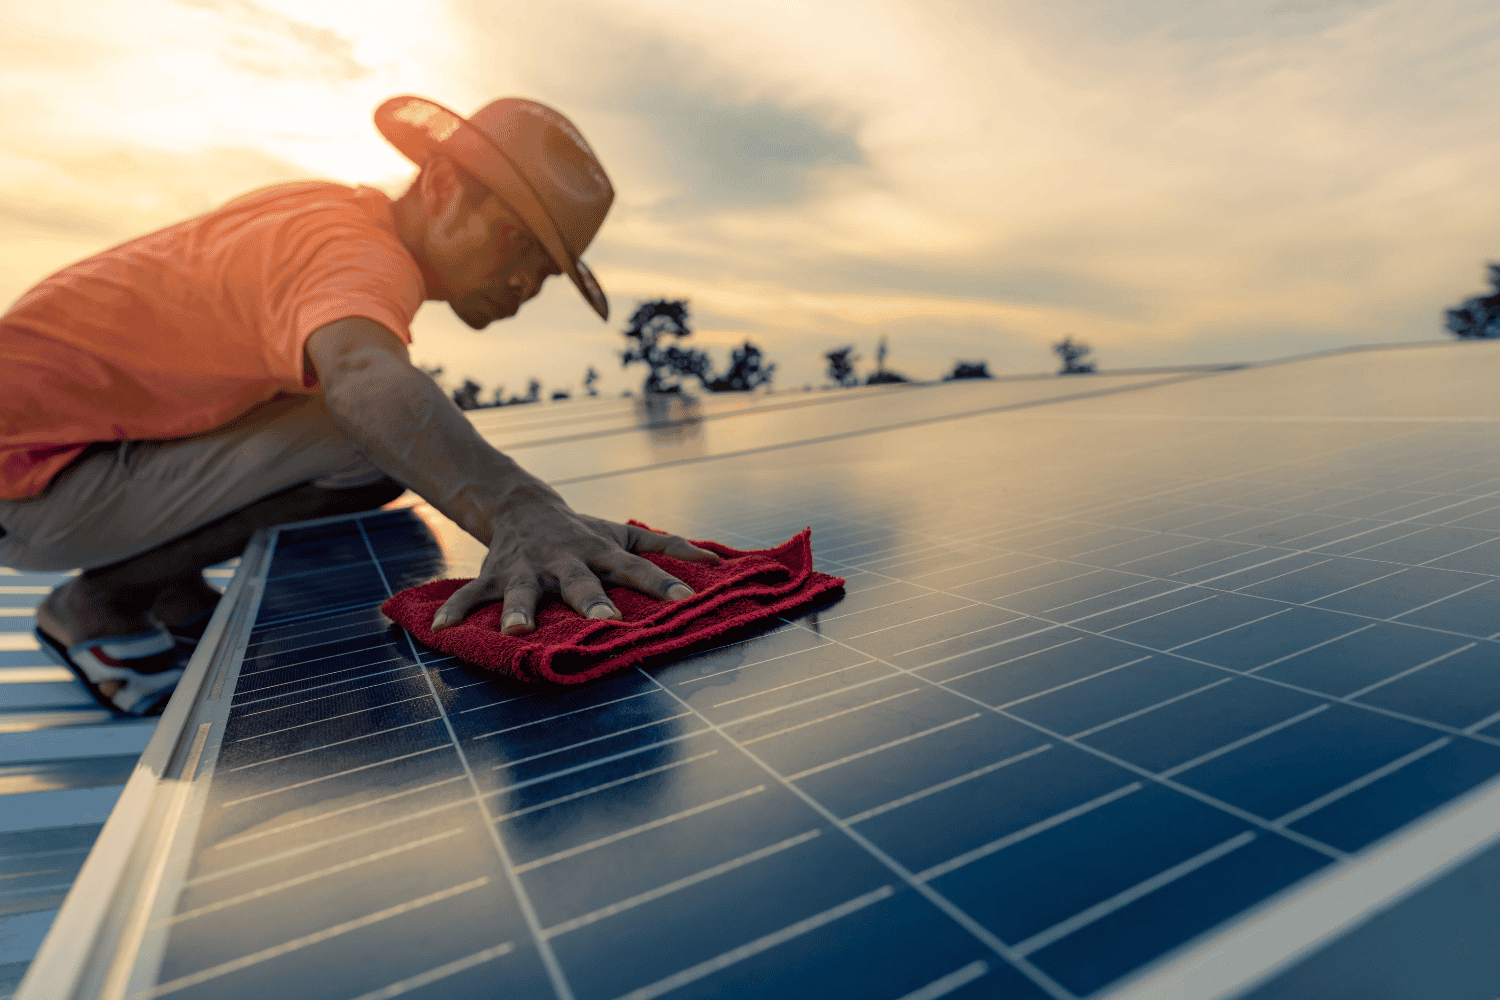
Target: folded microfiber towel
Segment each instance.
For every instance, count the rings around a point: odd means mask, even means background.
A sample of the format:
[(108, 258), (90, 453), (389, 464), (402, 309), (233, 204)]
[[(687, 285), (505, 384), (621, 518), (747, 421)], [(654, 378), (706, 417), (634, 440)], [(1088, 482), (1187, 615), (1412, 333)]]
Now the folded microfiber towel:
[(623, 586), (607, 586), (605, 592), (624, 617), (622, 621), (584, 619), (554, 595), (545, 596), (537, 605), (536, 630), (524, 636), (502, 635), (503, 604), (498, 602), (478, 608), (458, 624), (435, 633), (429, 628), (437, 610), (466, 580), (437, 580), (400, 592), (383, 603), (383, 613), (432, 648), (523, 682), (579, 684), (633, 665), (657, 661), (697, 649), (810, 606), (819, 599), (841, 593), (845, 580), (814, 571), (809, 530), (804, 530), (778, 547), (744, 552), (709, 540), (692, 542), (723, 557), (719, 565), (694, 563), (650, 552), (641, 555), (689, 585), (696, 593), (683, 601), (663, 601)]

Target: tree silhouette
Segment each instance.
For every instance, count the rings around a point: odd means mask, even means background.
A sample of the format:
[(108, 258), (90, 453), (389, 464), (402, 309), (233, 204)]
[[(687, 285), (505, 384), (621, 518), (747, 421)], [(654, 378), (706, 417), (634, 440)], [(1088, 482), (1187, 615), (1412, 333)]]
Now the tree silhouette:
[(987, 362), (983, 361), (968, 362), (964, 361), (956, 361), (953, 371), (943, 376), (944, 381), (968, 379), (990, 379), (994, 377), (987, 371)]
[(460, 388), (453, 391), (452, 398), (456, 405), (462, 410), (466, 411), (481, 408), (485, 405), (479, 401), (478, 396), (483, 386), (471, 379), (466, 379)]
[(662, 345), (669, 338), (678, 340), (690, 336), (688, 301), (660, 299), (642, 303), (632, 316), (623, 334), (633, 342), (622, 354), (623, 366), (642, 361), (650, 368), (642, 390), (647, 393), (679, 392), (682, 386), (671, 377), (693, 375), (703, 381), (712, 368), (707, 355), (695, 350), (685, 350), (673, 344)]
[(1487, 339), (1500, 337), (1500, 264), (1490, 262), (1487, 266), (1489, 280), (1494, 291), (1491, 295), (1471, 297), (1458, 306), (1445, 311), (1445, 327), (1459, 339)]
[(860, 356), (853, 354), (853, 345), (827, 353), (825, 357), (828, 363), (828, 376), (841, 387), (850, 387), (858, 384), (858, 379), (854, 367), (854, 362), (858, 360)]
[(595, 385), (599, 378), (598, 373), (591, 364), (587, 369), (585, 376), (583, 380), (583, 384), (588, 396), (593, 397), (599, 395)]
[(877, 370), (866, 379), (866, 385), (897, 383), (904, 383), (910, 380), (899, 374), (885, 368), (885, 359), (888, 353), (887, 346), (887, 338), (882, 335), (877, 350)]
[(732, 351), (730, 368), (725, 374), (705, 383), (706, 388), (713, 392), (736, 391), (752, 391), (760, 385), (771, 383), (776, 365), (772, 364), (766, 365), (762, 363), (762, 351), (747, 339), (741, 347)]
[(1063, 367), (1058, 374), (1067, 374), (1090, 373), (1094, 372), (1094, 362), (1082, 360), (1093, 350), (1083, 342), (1073, 341), (1071, 334), (1061, 342), (1053, 345), (1053, 351), (1059, 355), (1063, 362)]
[[(640, 361), (646, 363), (650, 370), (642, 389), (645, 394), (680, 393), (681, 385), (678, 379), (693, 376), (708, 391), (750, 391), (771, 381), (775, 366), (764, 364), (762, 351), (746, 339), (742, 347), (733, 351), (729, 370), (722, 376), (715, 376), (712, 360), (706, 352), (694, 349), (685, 349), (667, 341), (683, 339), (691, 335), (687, 300), (662, 300), (641, 303), (631, 318), (623, 334), (633, 343), (621, 354), (624, 367)], [(587, 378), (584, 385), (592, 385)]]

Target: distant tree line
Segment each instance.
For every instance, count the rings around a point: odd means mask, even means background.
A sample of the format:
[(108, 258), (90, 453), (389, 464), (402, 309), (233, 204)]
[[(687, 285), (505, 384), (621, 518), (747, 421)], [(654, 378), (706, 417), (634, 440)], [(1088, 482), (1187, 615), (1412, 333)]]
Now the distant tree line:
[(1456, 307), (1447, 309), (1445, 313), (1445, 327), (1459, 339), (1489, 339), (1500, 337), (1500, 264), (1489, 263), (1487, 267), (1489, 280), (1492, 288), (1491, 294), (1469, 298)]
[[(620, 354), (623, 368), (642, 363), (647, 368), (642, 390), (647, 396), (682, 393), (684, 380), (694, 380), (708, 392), (749, 392), (772, 383), (777, 365), (767, 362), (763, 350), (748, 339), (731, 351), (727, 368), (720, 373), (708, 353), (682, 343), (692, 335), (689, 299), (662, 299), (639, 302), (622, 333), (627, 346)], [(1500, 336), (1500, 265), (1490, 264), (1490, 279), (1496, 294), (1467, 300), (1461, 307), (1448, 310), (1448, 327), (1461, 337)], [(451, 395), (461, 409), (470, 410), (535, 403), (543, 398), (540, 380), (530, 379), (525, 395), (505, 397), (503, 386), (496, 386), (486, 398), (482, 384), (469, 377)], [(861, 359), (852, 344), (823, 354), (828, 378), (835, 387), (852, 387), (862, 384), (856, 365)], [(1094, 373), (1091, 347), (1069, 335), (1051, 347), (1063, 363), (1059, 375)], [(882, 335), (875, 354), (875, 368), (863, 380), (864, 385), (909, 383), (910, 378), (888, 367), (889, 339)], [(993, 379), (986, 360), (956, 360), (952, 369), (942, 376), (942, 381)], [(588, 397), (597, 396), (598, 371), (589, 366), (582, 383)], [(567, 391), (553, 391), (551, 400), (567, 400), (571, 395)], [(442, 367), (421, 369), (440, 380)]]
[[(529, 379), (526, 395), (505, 398), (503, 386), (496, 386), (487, 398), (481, 397), (484, 390), (482, 384), (472, 378), (466, 378), (460, 387), (452, 391), (451, 398), (460, 409), (465, 411), (535, 403), (541, 400), (542, 392), (541, 382), (535, 378)], [(594, 387), (599, 377), (597, 372), (591, 365), (587, 370), (582, 383), (588, 396), (597, 396), (599, 391)], [(439, 366), (433, 368), (421, 367), (422, 371), (438, 381), (445, 370)], [(564, 390), (558, 390), (551, 393), (550, 398), (555, 401), (568, 400), (571, 394)]]

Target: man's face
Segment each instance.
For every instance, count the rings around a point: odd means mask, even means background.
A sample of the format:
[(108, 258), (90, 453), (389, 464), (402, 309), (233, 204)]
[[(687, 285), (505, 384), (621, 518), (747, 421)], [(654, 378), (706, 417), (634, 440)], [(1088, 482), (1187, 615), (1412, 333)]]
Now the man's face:
[(548, 277), (562, 273), (537, 240), (526, 231), (499, 197), (489, 196), (478, 202), (463, 197), (461, 191), (441, 200), (439, 210), (427, 219), (425, 246), (430, 281), (434, 279), (437, 287), (429, 289), (429, 297), (447, 301), (455, 313), (472, 329), (484, 329), (490, 322), (514, 316), (522, 304), (535, 296)]

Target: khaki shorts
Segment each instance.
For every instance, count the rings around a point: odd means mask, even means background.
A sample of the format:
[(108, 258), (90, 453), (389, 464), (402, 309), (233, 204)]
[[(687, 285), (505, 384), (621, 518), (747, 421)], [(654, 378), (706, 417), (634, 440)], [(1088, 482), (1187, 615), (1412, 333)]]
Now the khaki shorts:
[(24, 500), (0, 500), (0, 565), (28, 571), (52, 571), (108, 565), (139, 554), (281, 490), (307, 482), (332, 490), (376, 483), (385, 474), (366, 460), (330, 419), (320, 394), (275, 400), (209, 434), (167, 441), (138, 441), (96, 446), (63, 470), (42, 495)]

